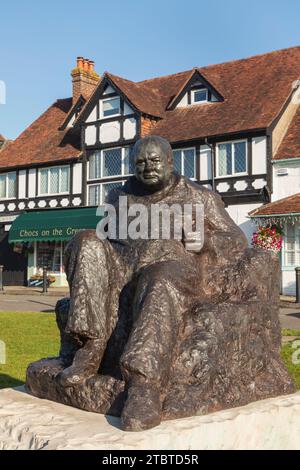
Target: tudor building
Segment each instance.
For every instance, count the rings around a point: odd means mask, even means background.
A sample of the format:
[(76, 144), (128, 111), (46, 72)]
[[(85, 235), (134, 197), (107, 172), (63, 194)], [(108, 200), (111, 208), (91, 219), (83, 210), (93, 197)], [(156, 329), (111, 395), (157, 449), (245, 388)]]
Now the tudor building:
[[(130, 148), (139, 137), (154, 134), (167, 138), (173, 147), (175, 168), (182, 174), (220, 193), (231, 216), (244, 231), (250, 240), (254, 227), (247, 214), (274, 199), (274, 187), (277, 183), (273, 173), (273, 161), (280, 158), (282, 146), (298, 116), (297, 81), (300, 76), (300, 46), (245, 59), (204, 67), (139, 82), (130, 81), (107, 72), (100, 78), (94, 70), (94, 63), (80, 57), (72, 73), (73, 87), (72, 98), (58, 100), (12, 143), (8, 144), (0, 154), (0, 222), (2, 226), (2, 246), (6, 254), (2, 262), (5, 266), (6, 282), (24, 282), (46, 263), (57, 278), (57, 284), (65, 283), (62, 262), (62, 251), (66, 240), (78, 229), (92, 227), (96, 220), (90, 209), (103, 202), (108, 191), (117, 185), (121, 185), (133, 171), (130, 155)], [(23, 254), (15, 253), (8, 242), (26, 243), (27, 249)], [(19, 256), (20, 270), (11, 260)]]

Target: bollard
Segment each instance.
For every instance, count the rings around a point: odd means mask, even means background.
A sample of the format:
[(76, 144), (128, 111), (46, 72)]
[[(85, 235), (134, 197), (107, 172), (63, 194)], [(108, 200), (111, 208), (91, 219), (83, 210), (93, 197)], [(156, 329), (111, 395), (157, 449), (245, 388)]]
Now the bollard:
[(47, 281), (47, 268), (45, 265), (43, 268), (43, 293), (47, 293), (47, 286), (48, 288)]
[(296, 267), (295, 269), (296, 275), (296, 303), (300, 303), (300, 267)]
[(3, 290), (3, 270), (4, 266), (2, 265), (0, 265), (0, 292), (3, 292), (4, 288)]

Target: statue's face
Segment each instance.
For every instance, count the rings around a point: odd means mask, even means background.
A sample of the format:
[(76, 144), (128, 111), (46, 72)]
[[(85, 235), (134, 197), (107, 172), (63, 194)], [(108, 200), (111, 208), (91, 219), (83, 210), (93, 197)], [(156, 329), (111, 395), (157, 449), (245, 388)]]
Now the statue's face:
[(167, 185), (170, 179), (172, 172), (172, 165), (168, 160), (167, 155), (159, 145), (154, 142), (149, 142), (145, 145), (141, 145), (135, 157), (135, 164), (136, 178), (149, 189), (157, 190)]

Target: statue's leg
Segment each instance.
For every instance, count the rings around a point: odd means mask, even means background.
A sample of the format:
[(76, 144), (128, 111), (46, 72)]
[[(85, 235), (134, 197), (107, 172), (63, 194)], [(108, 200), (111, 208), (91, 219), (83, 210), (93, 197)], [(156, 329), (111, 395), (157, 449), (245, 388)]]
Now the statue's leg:
[(67, 246), (65, 256), (65, 268), (70, 288), (70, 306), (66, 329), (67, 333), (81, 341), (82, 347), (78, 349), (74, 356), (73, 363), (60, 374), (60, 381), (65, 386), (73, 386), (81, 383), (87, 378), (97, 373), (109, 338), (117, 322), (118, 304), (118, 298), (123, 272), (122, 260), (117, 255), (107, 240), (99, 240), (94, 231), (90, 230), (78, 233)]
[(122, 414), (122, 429), (135, 431), (149, 428), (159, 424), (161, 419), (161, 393), (168, 383), (174, 348), (178, 337), (179, 328), (185, 312), (189, 310), (191, 300), (196, 293), (195, 284), (196, 275), (193, 268), (184, 263), (172, 262), (161, 262), (144, 269), (139, 276), (133, 308), (134, 322), (130, 336), (121, 359), (121, 365), (123, 376), (126, 382), (128, 395)]

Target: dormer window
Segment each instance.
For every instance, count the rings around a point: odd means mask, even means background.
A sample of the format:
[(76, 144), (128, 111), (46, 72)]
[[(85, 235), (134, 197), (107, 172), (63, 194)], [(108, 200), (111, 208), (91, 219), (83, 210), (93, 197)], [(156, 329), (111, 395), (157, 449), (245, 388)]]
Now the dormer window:
[(119, 115), (121, 114), (120, 101), (120, 97), (115, 97), (111, 98), (105, 99), (101, 101), (101, 117), (103, 118), (107, 118)]
[(197, 104), (203, 102), (207, 102), (208, 100), (208, 90), (204, 88), (200, 89), (197, 89), (191, 90), (191, 104)]

